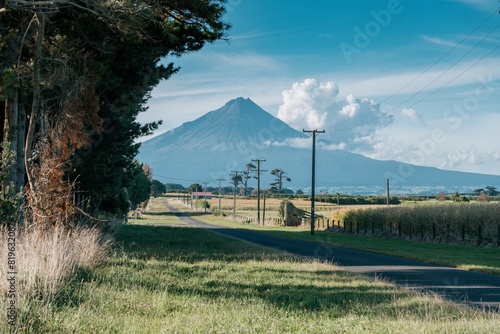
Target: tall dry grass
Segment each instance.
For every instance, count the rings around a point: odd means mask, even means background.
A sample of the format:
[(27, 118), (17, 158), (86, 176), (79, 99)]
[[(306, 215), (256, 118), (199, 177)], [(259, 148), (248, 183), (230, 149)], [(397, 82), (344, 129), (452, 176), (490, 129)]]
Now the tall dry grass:
[[(71, 283), (71, 279), (78, 269), (85, 268), (90, 269), (96, 266), (106, 255), (110, 246), (110, 241), (103, 238), (101, 231), (97, 228), (79, 227), (69, 230), (61, 226), (51, 230), (29, 229), (25, 230), (21, 229), (16, 230), (15, 253), (15, 291), (18, 322), (24, 322), (23, 318), (31, 318), (40, 316), (40, 313), (45, 313), (59, 293), (66, 285)], [(9, 283), (5, 278), (10, 270), (7, 265), (8, 261), (7, 242), (7, 229), (0, 229), (0, 277), (3, 277), (0, 281), (0, 309), (6, 310), (11, 298), (4, 298), (8, 295)], [(4, 321), (6, 317), (5, 312), (0, 313), (0, 322)]]

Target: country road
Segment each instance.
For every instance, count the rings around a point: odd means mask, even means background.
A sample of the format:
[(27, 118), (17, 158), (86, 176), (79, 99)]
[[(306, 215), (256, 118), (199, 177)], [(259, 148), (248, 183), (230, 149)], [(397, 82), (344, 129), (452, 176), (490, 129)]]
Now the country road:
[(249, 230), (224, 227), (208, 224), (191, 217), (186, 213), (177, 210), (165, 202), (165, 206), (184, 222), (195, 227), (207, 229), (228, 236), (288, 252), (297, 255), (317, 258), (334, 263), (344, 270), (386, 280), (407, 288), (438, 294), (446, 299), (456, 302), (463, 303), (488, 310), (500, 312), (500, 277), (496, 276), (428, 264), (421, 262), (390, 256), (338, 247), (323, 243), (310, 242), (279, 237)]

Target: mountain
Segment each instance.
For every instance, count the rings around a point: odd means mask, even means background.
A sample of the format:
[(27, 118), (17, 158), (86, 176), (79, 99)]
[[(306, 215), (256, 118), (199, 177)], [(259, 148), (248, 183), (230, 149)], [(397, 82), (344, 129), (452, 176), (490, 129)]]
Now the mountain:
[(249, 99), (239, 98), (227, 102), (223, 107), (190, 122), (186, 122), (177, 128), (145, 142), (141, 146), (141, 152), (151, 153), (153, 151), (163, 152), (184, 150), (217, 151), (233, 150), (243, 147), (251, 148), (268, 140), (283, 141), (288, 138), (298, 137), (303, 138), (308, 136), (295, 130), (265, 111)]
[[(260, 185), (265, 189), (273, 180), (270, 170), (277, 168), (282, 168), (293, 181), (283, 185), (290, 188), (307, 188), (311, 186), (311, 175), (312, 139), (308, 135), (294, 129), (261, 108), (252, 101), (240, 97), (228, 102), (222, 107), (208, 113), (193, 121), (185, 123), (174, 129), (142, 143), (138, 159), (151, 166), (156, 178), (166, 183), (180, 183), (186, 185), (197, 182), (225, 179), (228, 185), (231, 171), (242, 171), (252, 159), (265, 159), (261, 166), (264, 170)], [(386, 179), (390, 178), (391, 192), (408, 193), (435, 193), (441, 191), (469, 191), (489, 185), (500, 186), (500, 176), (442, 170), (436, 168), (416, 166), (399, 162), (374, 160), (360, 155), (344, 151), (322, 149), (322, 145), (317, 145), (316, 156), (316, 187), (329, 192), (380, 194), (385, 192)], [(290, 142), (302, 144), (303, 148), (291, 147)]]

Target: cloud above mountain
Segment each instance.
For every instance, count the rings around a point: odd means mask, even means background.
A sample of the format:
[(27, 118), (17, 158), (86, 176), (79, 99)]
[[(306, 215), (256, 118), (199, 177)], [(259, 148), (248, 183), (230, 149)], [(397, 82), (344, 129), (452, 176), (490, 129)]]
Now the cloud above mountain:
[(325, 129), (326, 133), (323, 137), (333, 143), (327, 146), (332, 149), (340, 149), (355, 150), (371, 144), (363, 138), (374, 135), (380, 129), (392, 123), (392, 116), (380, 110), (379, 104), (370, 99), (356, 97), (351, 94), (344, 97), (340, 97), (339, 87), (333, 82), (322, 83), (310, 77), (302, 82), (295, 82), (290, 89), (282, 92), (283, 102), (279, 107), (277, 116), (282, 120), (297, 130)]

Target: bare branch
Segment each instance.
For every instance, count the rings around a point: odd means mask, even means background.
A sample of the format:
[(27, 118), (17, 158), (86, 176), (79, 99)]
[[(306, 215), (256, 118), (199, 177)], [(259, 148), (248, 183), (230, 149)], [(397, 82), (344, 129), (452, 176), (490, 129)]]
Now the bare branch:
[[(9, 0), (5, 2), (8, 6), (14, 9), (19, 9), (23, 10), (25, 8), (19, 8), (24, 5), (26, 9), (31, 11), (40, 7), (48, 6), (52, 7), (55, 5), (61, 5), (72, 6), (89, 12), (97, 16), (106, 16), (102, 13), (100, 13), (92, 9), (78, 4), (70, 0), (48, 0), (50, 1), (44, 0), (37, 1), (17, 0)], [(0, 9), (0, 13), (8, 10), (4, 7), (4, 8)]]

